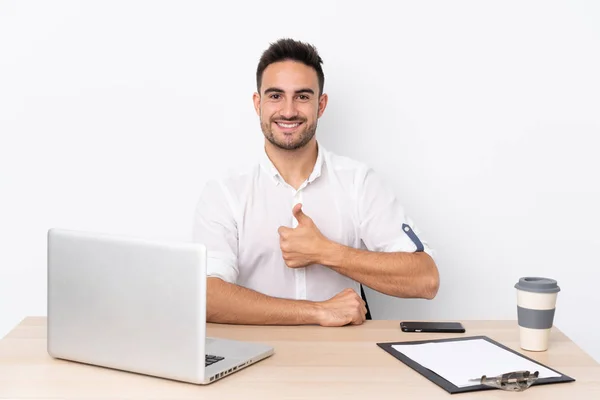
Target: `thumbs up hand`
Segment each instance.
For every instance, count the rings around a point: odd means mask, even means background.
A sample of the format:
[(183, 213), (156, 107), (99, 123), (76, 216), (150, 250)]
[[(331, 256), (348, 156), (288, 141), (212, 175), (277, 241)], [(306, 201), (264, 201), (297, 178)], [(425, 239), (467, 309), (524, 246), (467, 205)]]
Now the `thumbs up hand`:
[(327, 238), (325, 238), (315, 224), (313, 220), (302, 211), (302, 204), (296, 204), (292, 211), (294, 216), (298, 222), (297, 228), (292, 228), (281, 226), (278, 231), (280, 238), (280, 246), (284, 260), (287, 266), (291, 268), (296, 268), (305, 267), (311, 264), (318, 263), (325, 248), (330, 242)]

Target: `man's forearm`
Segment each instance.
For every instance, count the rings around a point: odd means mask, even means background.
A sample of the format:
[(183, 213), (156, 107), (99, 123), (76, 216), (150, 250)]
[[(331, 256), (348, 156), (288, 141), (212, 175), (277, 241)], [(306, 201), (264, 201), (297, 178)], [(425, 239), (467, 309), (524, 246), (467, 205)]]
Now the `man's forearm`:
[(374, 252), (356, 249), (331, 242), (323, 254), (322, 264), (375, 290), (393, 296), (407, 298), (423, 298), (432, 299), (437, 293), (439, 286), (439, 274), (434, 261), (427, 253), (421, 252), (414, 253), (398, 252)]
[(287, 325), (318, 324), (318, 307), (314, 302), (298, 300), (291, 300), (272, 297), (257, 292), (213, 277), (207, 279), (207, 321), (217, 323), (271, 325)]

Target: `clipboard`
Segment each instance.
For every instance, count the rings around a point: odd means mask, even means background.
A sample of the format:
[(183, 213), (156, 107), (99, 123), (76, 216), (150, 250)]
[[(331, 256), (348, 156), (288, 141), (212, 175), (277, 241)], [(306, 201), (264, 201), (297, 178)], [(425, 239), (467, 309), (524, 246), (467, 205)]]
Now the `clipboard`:
[(459, 387), (455, 385), (441, 376), (398, 351), (391, 346), (396, 345), (400, 345), (462, 341), (480, 339), (485, 340), (507, 351), (517, 355), (525, 359), (548, 369), (561, 376), (558, 377), (549, 377), (537, 379), (531, 386), (546, 384), (573, 382), (575, 379), (532, 359), (509, 348), (486, 336), (469, 336), (471, 337), (452, 338), (429, 340), (377, 343), (379, 347), (417, 372), (451, 394), (488, 390), (498, 390), (494, 388), (480, 384), (463, 387)]

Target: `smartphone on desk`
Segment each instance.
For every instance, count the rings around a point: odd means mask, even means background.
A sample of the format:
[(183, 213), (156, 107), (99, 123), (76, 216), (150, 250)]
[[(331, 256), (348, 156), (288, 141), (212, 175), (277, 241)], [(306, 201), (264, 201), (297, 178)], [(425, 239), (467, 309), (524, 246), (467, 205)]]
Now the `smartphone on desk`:
[(460, 322), (444, 322), (422, 321), (401, 321), (400, 324), (401, 330), (404, 332), (425, 332), (448, 333), (464, 333), (465, 329)]

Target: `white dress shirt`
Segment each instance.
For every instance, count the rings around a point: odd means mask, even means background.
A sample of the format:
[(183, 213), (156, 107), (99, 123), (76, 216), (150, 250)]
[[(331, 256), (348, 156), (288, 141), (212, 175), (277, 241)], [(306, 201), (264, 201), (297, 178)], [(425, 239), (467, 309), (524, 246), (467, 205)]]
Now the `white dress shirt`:
[(207, 275), (275, 297), (319, 301), (329, 299), (346, 288), (352, 288), (360, 293), (360, 283), (327, 267), (315, 264), (302, 268), (293, 269), (286, 266), (281, 253), (278, 230), (280, 226), (297, 227), (297, 222), (292, 213), (294, 204), (301, 203), (303, 212), (311, 218), (326, 238), (346, 246), (380, 252), (407, 252), (424, 251), (432, 256), (432, 251), (407, 217), (395, 194), (374, 171), (362, 163), (328, 152), (319, 143), (317, 160), (310, 176), (297, 190), (285, 182), (265, 152), (259, 163), (246, 171), (208, 182), (202, 192), (196, 210), (194, 224), (194, 241), (205, 244), (208, 252)]

